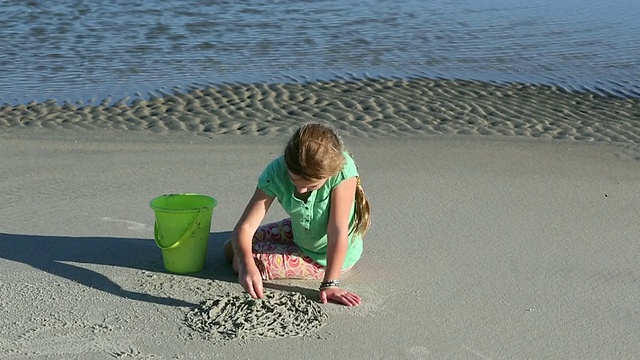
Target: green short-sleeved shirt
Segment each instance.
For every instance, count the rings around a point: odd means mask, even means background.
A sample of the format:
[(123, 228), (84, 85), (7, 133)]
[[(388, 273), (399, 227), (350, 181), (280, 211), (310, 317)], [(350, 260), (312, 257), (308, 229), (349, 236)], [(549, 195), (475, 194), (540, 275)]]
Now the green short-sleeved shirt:
[[(356, 166), (350, 155), (344, 151), (345, 164), (340, 172), (327, 180), (322, 187), (312, 192), (305, 203), (294, 196), (295, 188), (289, 177), (288, 172), (283, 156), (278, 157), (268, 165), (258, 179), (258, 187), (268, 195), (277, 199), (285, 211), (291, 218), (294, 241), (306, 255), (321, 265), (326, 266), (327, 250), (327, 229), (332, 190), (345, 179), (359, 175)], [(349, 237), (349, 245), (342, 269), (347, 268), (355, 264), (361, 256), (363, 248), (362, 239), (359, 234), (352, 233)], [(355, 220), (355, 202), (350, 211), (350, 229)]]

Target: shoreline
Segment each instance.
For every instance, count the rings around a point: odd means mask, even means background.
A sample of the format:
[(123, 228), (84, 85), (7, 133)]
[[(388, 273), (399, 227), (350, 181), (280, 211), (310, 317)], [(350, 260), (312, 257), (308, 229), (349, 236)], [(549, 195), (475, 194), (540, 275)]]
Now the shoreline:
[(499, 135), (609, 142), (635, 145), (640, 144), (640, 99), (598, 95), (586, 92), (573, 92), (557, 87), (514, 83), (496, 84), (473, 81), (418, 79), (368, 79), (355, 81), (322, 81), (299, 84), (274, 83), (228, 84), (170, 94), (146, 100), (139, 99), (127, 104), (124, 100), (114, 104), (90, 105), (52, 102), (0, 106), (0, 129), (11, 131), (30, 129), (41, 131), (58, 130), (98, 131), (105, 130), (118, 132), (135, 131), (156, 134), (189, 133), (199, 135), (289, 135), (298, 124), (311, 121), (326, 121), (337, 127), (343, 134), (361, 137), (418, 137), (426, 135)]

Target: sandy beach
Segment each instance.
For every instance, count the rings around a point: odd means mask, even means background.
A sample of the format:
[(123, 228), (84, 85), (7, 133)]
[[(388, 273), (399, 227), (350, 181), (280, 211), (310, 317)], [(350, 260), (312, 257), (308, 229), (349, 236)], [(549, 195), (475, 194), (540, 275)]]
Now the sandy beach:
[[(39, 103), (0, 106), (0, 295), (0, 357), (6, 359), (210, 359), (214, 358), (401, 359), (635, 359), (640, 357), (640, 272), (638, 251), (640, 198), (640, 100), (576, 93), (553, 87), (428, 79), (370, 80), (299, 84), (230, 84), (148, 99), (98, 105)], [(319, 305), (326, 318), (320, 327), (302, 335), (211, 340), (185, 323), (188, 314), (208, 299), (242, 299), (243, 292), (221, 250), (242, 211), (264, 166), (281, 152), (289, 134), (302, 123), (325, 120), (339, 129), (358, 166), (373, 212), (373, 225), (366, 238), (363, 258), (341, 283), (364, 298), (361, 307)], [(205, 193), (216, 198), (205, 270), (191, 275), (171, 275), (163, 270), (161, 253), (153, 240), (154, 215), (148, 204), (157, 195), (183, 192)], [(277, 281), (267, 285), (277, 298), (297, 294), (316, 302), (316, 281)], [(276, 204), (265, 221), (280, 219), (285, 215)]]

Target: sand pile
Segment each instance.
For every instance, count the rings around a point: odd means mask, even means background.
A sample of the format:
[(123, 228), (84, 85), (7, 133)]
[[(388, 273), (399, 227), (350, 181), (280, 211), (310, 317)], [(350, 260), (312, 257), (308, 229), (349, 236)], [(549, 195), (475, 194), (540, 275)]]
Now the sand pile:
[(226, 341), (235, 339), (296, 337), (310, 334), (325, 324), (327, 316), (320, 306), (303, 295), (298, 293), (291, 293), (267, 291), (263, 299), (254, 300), (245, 294), (220, 296), (204, 301), (197, 307), (187, 313), (185, 320), (186, 324), (193, 330), (202, 334), (205, 338), (216, 341)]

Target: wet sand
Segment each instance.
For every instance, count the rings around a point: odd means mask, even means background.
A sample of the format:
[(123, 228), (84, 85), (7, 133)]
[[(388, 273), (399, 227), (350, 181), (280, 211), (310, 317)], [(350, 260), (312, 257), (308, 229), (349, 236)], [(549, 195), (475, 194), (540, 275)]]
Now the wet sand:
[(32, 129), (88, 131), (114, 130), (162, 134), (185, 133), (203, 135), (230, 134), (253, 135), (271, 135), (290, 134), (300, 123), (312, 121), (328, 121), (346, 134), (360, 137), (445, 135), (454, 134), (487, 135), (515, 135), (533, 138), (592, 140), (628, 144), (640, 141), (640, 99), (601, 96), (590, 93), (569, 92), (561, 88), (523, 84), (491, 84), (479, 82), (423, 79), (401, 80), (374, 79), (358, 81), (334, 81), (299, 84), (232, 84), (193, 90), (189, 92), (168, 94), (148, 100), (136, 100), (130, 105), (125, 99), (116, 104), (88, 105), (49, 102), (0, 107), (0, 129)]

